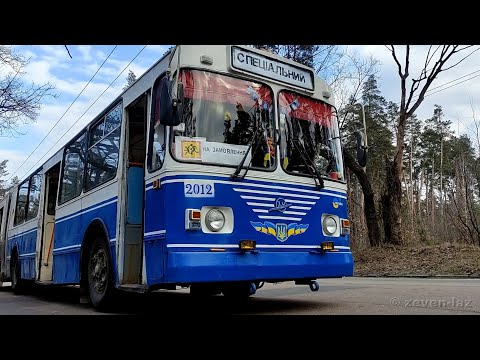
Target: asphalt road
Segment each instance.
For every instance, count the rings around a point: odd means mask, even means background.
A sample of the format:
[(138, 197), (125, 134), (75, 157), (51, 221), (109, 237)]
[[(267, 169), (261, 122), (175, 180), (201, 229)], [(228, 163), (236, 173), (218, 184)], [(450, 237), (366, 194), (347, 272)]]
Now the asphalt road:
[[(308, 286), (297, 286), (290, 282), (274, 284), (267, 284), (244, 304), (232, 304), (220, 295), (200, 301), (191, 297), (188, 289), (180, 289), (173, 291), (160, 290), (147, 294), (124, 293), (119, 296), (117, 304), (108, 314), (190, 314), (234, 314), (275, 315), (326, 315), (341, 314), (345, 315), (370, 314), (388, 315), (397, 314), (475, 314), (480, 315), (480, 279), (440, 279), (418, 278), (344, 278), (319, 280), (320, 288), (319, 292), (311, 292)], [(79, 289), (75, 287), (55, 287), (37, 286), (26, 295), (14, 295), (8, 286), (0, 288), (0, 315), (94, 315), (105, 314), (95, 310), (88, 304), (81, 304), (79, 298)]]

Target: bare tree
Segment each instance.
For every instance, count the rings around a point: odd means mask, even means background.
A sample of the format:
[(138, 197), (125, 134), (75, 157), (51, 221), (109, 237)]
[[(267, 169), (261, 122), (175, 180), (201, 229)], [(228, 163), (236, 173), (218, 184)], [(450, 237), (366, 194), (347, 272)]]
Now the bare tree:
[[(427, 53), (423, 67), (418, 78), (412, 79), (409, 91), (407, 92), (407, 80), (410, 75), (410, 45), (406, 45), (405, 58), (403, 64), (399, 59), (395, 46), (387, 46), (398, 68), (398, 73), (400, 78), (401, 96), (399, 118), (396, 125), (397, 131), (396, 147), (393, 159), (385, 158), (387, 184), (388, 184), (382, 197), (382, 207), (384, 223), (385, 237), (385, 242), (393, 244), (400, 244), (402, 241), (401, 218), (401, 211), (402, 187), (401, 183), (403, 175), (403, 161), (405, 129), (407, 119), (411, 117), (423, 101), (425, 97), (425, 94), (433, 82), (441, 72), (446, 71), (456, 66), (479, 49), (471, 46), (447, 45), (430, 46)], [(470, 49), (468, 54), (461, 58), (449, 67), (445, 67), (445, 64), (453, 59), (456, 54), (467, 50)], [(436, 59), (434, 65), (431, 64)]]
[(12, 47), (0, 45), (0, 136), (12, 136), (18, 133), (17, 130), (20, 125), (35, 121), (39, 114), (42, 99), (46, 96), (55, 96), (52, 92), (54, 86), (49, 83), (38, 85), (34, 83), (28, 84), (22, 80), (23, 71), (24, 67), (28, 64), (29, 60), (18, 54), (14, 53)]
[(469, 169), (465, 162), (465, 154), (461, 154), (462, 159), (458, 159), (456, 171), (457, 171), (457, 176), (461, 177), (464, 183), (464, 188), (460, 187), (454, 188), (452, 185), (450, 190), (446, 187), (450, 194), (450, 201), (453, 205), (451, 209), (447, 207), (447, 213), (452, 221), (452, 223), (457, 232), (465, 242), (480, 246), (480, 220), (477, 208), (477, 204), (474, 198), (474, 182), (475, 177), (471, 174), (471, 170), (475, 171), (476, 163), (473, 164), (473, 169)]

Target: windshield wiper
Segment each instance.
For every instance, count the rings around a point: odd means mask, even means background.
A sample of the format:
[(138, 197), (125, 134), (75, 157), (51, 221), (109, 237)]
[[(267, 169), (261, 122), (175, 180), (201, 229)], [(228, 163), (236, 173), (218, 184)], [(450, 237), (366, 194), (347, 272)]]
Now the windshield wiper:
[[(313, 178), (317, 189), (321, 189), (324, 188), (324, 183), (323, 179), (317, 170), (313, 161), (309, 156), (303, 144), (301, 144), (301, 148), (298, 143), (300, 140), (293, 130), (293, 125), (287, 122), (287, 127), (286, 132), (289, 136), (289, 141), (287, 138), (287, 141), (291, 142), (294, 146), (300, 155), (302, 159)], [(312, 170), (313, 167), (313, 172)], [(318, 184), (317, 182), (318, 179)]]
[[(310, 159), (304, 146), (302, 144), (301, 148), (298, 144), (299, 140), (298, 137), (293, 137), (292, 142), (296, 148), (302, 159), (306, 165), (306, 166), (313, 178), (315, 182), (316, 189), (320, 189), (324, 188), (324, 183), (323, 179), (319, 173), (318, 172), (312, 159)], [(317, 182), (318, 179), (318, 184)]]
[[(262, 128), (261, 123), (260, 125), (256, 127), (254, 134), (253, 134), (246, 152), (236, 169), (235, 171), (230, 177), (231, 180), (236, 180), (239, 176), (239, 174), (250, 151), (255, 140), (260, 132), (258, 130)], [(244, 179), (251, 165), (253, 159), (253, 155), (255, 154), (258, 149), (260, 142), (258, 142), (256, 147), (252, 155), (250, 162), (245, 171), (241, 177), (243, 179)]]

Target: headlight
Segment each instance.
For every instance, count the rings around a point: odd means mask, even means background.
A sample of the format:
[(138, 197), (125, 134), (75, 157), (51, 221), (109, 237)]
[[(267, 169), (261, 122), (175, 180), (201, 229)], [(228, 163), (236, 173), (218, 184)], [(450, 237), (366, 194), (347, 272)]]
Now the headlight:
[(337, 224), (336, 220), (332, 217), (330, 216), (326, 216), (323, 221), (323, 229), (325, 233), (329, 235), (333, 235), (336, 232), (337, 228)]
[(224, 227), (225, 223), (225, 217), (223, 213), (219, 210), (215, 209), (212, 209), (207, 212), (206, 216), (205, 221), (206, 226), (212, 231), (215, 232), (219, 231)]

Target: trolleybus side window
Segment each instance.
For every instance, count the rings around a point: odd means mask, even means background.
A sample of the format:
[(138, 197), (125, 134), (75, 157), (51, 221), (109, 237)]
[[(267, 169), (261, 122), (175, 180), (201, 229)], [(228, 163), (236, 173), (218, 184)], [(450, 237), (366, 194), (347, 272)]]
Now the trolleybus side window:
[(90, 131), (89, 147), (88, 149), (86, 179), (86, 190), (89, 190), (115, 177), (117, 171), (120, 141), (120, 128), (122, 112), (121, 104), (119, 104), (111, 111), (94, 127)]
[(30, 182), (28, 199), (28, 211), (26, 220), (34, 219), (37, 215), (40, 201), (40, 193), (42, 180), (42, 176), (39, 172), (31, 177)]
[(158, 78), (154, 85), (152, 101), (152, 114), (150, 122), (150, 137), (148, 153), (148, 169), (150, 173), (161, 168), (164, 162), (166, 145), (165, 144), (165, 126), (161, 125), (159, 116), (160, 110), (160, 92), (162, 80), (167, 78)]
[(76, 197), (81, 193), (83, 184), (85, 160), (85, 131), (72, 143), (65, 147), (61, 187), (59, 195), (59, 203), (61, 204)]
[(28, 192), (28, 186), (29, 184), (28, 179), (25, 181), (19, 186), (18, 191), (16, 204), (15, 217), (14, 225), (18, 225), (24, 222), (26, 217), (26, 208)]

